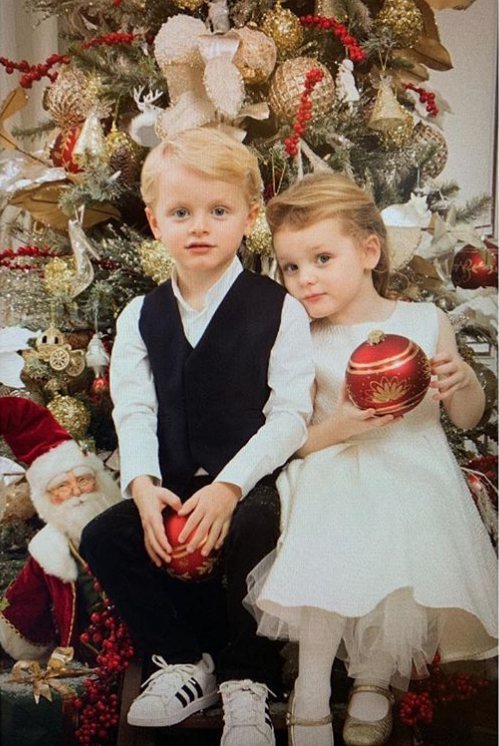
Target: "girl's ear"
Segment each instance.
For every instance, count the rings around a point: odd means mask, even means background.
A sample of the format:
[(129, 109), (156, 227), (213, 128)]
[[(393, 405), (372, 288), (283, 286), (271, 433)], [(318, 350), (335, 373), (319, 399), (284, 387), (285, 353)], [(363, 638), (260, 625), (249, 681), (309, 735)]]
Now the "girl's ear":
[(362, 249), (364, 256), (364, 265), (365, 269), (372, 270), (377, 266), (381, 255), (381, 244), (378, 236), (374, 234), (370, 234), (363, 242)]
[(155, 239), (160, 240), (161, 236), (158, 224), (155, 216), (151, 208), (148, 205), (145, 209), (145, 213), (150, 227)]

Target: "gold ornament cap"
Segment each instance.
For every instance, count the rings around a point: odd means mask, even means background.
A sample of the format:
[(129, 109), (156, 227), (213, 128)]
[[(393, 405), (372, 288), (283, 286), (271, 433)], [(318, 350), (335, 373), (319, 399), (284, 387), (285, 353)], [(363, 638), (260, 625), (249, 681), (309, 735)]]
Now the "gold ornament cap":
[(367, 340), (369, 345), (374, 346), (382, 342), (386, 338), (386, 334), (381, 330), (373, 330), (369, 332)]

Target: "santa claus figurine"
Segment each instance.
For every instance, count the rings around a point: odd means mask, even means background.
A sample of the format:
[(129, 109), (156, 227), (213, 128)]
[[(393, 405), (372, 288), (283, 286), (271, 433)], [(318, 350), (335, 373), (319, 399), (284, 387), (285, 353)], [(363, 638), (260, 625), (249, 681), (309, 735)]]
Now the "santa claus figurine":
[(77, 551), (82, 530), (90, 520), (121, 499), (119, 487), (96, 455), (84, 452), (47, 409), (26, 398), (4, 397), (0, 399), (0, 433), (10, 447), (16, 459), (27, 464), (26, 478), (30, 488), (31, 498), (39, 516), (46, 524), (28, 544), (29, 557), (19, 574), (8, 587), (0, 603), (0, 644), (13, 659), (42, 659), (49, 655), (55, 646), (75, 646), (78, 638), (78, 621), (84, 614), (86, 605), (82, 588), (82, 563)]

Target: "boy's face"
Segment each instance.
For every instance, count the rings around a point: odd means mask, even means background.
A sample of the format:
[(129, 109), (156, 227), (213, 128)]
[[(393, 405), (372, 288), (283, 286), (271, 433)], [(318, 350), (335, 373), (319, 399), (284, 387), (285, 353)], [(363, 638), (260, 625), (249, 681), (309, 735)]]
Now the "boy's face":
[(208, 177), (182, 165), (173, 158), (167, 158), (154, 204), (145, 209), (154, 236), (164, 243), (175, 263), (179, 281), (202, 275), (211, 285), (221, 276), (232, 261), (244, 235), (250, 232), (258, 213), (258, 205), (250, 206), (243, 190), (239, 185)]

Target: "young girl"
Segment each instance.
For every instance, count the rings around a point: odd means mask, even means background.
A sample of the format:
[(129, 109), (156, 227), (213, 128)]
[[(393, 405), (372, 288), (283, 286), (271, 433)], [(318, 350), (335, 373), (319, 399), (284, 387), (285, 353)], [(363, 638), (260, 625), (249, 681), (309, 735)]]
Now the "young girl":
[[(314, 413), (305, 444), (278, 479), (284, 528), (277, 554), (269, 556), (249, 577), (249, 604), (255, 599), (261, 635), (299, 640), (299, 672), (288, 719), (292, 745), (332, 746), (333, 738), (329, 705), (331, 668), (336, 655), (343, 658), (354, 681), (343, 734), (346, 745), (376, 746), (385, 743), (391, 733), (391, 684), (405, 688), (413, 671), (422, 674), (438, 649), (443, 661), (486, 658), (496, 654), (496, 556), (438, 419), (440, 401), (457, 427), (470, 428), (476, 425), (484, 412), (484, 396), (473, 370), (460, 358), (449, 321), (433, 304), (396, 301), (385, 297), (388, 272), (386, 229), (372, 199), (351, 181), (343, 176), (323, 174), (308, 177), (268, 203), (268, 216), (280, 270), (287, 290), (302, 302), (312, 319), (316, 376)], [(433, 378), (428, 393), (418, 407), (402, 417), (374, 416), (374, 410), (359, 410), (346, 399), (344, 376), (349, 355), (375, 329), (406, 336), (416, 342), (430, 359)]]

